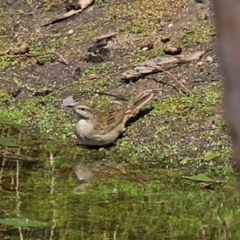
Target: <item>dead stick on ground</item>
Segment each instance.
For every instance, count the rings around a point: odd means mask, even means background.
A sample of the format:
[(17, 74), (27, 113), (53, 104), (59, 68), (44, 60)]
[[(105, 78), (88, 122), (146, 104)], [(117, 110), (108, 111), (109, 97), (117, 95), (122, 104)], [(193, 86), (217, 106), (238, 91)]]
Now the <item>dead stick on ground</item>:
[(155, 66), (147, 64), (145, 66), (160, 70), (161, 71), (167, 74), (179, 84), (186, 92), (192, 96), (194, 94), (185, 86), (172, 74), (168, 71), (163, 69), (164, 68), (158, 67), (160, 66)]
[(43, 56), (47, 56), (50, 54), (35, 54), (23, 53), (25, 54), (11, 55), (7, 54), (3, 55), (0, 55), (0, 57), (13, 58), (28, 57), (36, 57)]
[(57, 52), (53, 52), (52, 54), (56, 55), (58, 57), (60, 58), (58, 59), (62, 60), (60, 61), (66, 65), (70, 65), (69, 64), (67, 61), (67, 60), (64, 59), (62, 55)]
[(41, 26), (41, 27), (45, 27), (51, 24), (53, 24), (66, 19), (72, 16), (73, 16), (78, 13), (81, 13), (84, 9), (75, 10), (73, 9), (69, 11), (61, 15), (60, 15), (53, 19), (42, 25)]
[(105, 39), (108, 39), (116, 36), (117, 33), (115, 32), (114, 32), (104, 35), (101, 36), (96, 38), (94, 41), (97, 42), (99, 42)]
[(43, 54), (32, 54), (28, 53), (13, 55), (6, 54), (4, 55), (0, 55), (0, 57), (13, 58), (28, 57), (37, 57), (48, 56), (52, 54), (57, 56), (63, 64), (68, 65), (70, 64), (67, 62), (68, 61), (64, 59), (62, 55), (57, 52), (51, 52), (53, 53)]

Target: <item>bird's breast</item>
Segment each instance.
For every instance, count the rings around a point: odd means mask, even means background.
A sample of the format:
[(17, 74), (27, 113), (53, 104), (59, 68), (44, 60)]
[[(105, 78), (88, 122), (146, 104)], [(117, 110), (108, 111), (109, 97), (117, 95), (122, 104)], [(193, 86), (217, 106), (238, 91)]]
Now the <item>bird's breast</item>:
[(76, 134), (79, 139), (79, 140), (83, 140), (87, 138), (88, 138), (92, 131), (92, 124), (88, 122), (88, 121), (84, 119), (80, 119), (76, 125)]

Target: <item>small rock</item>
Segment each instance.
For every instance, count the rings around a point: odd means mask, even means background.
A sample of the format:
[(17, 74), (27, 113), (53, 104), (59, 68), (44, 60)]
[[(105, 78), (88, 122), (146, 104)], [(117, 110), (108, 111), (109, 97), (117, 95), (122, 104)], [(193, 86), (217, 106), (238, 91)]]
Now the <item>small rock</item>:
[(187, 83), (186, 79), (183, 79), (182, 78), (181, 83), (186, 84)]
[(206, 61), (210, 63), (214, 62), (213, 61), (213, 58), (211, 56), (207, 56)]
[(163, 50), (165, 54), (173, 55), (177, 55), (181, 53), (182, 50), (181, 47), (174, 47), (169, 45), (167, 46), (163, 49)]
[(200, 60), (199, 63), (198, 61), (196, 65), (198, 66), (202, 66), (203, 64), (202, 60), (201, 62)]
[(20, 47), (12, 49), (13, 54), (17, 54), (15, 55), (20, 54), (24, 54), (28, 52), (29, 50), (29, 45), (27, 43), (23, 43)]
[(72, 29), (67, 32), (68, 35), (72, 35), (74, 32), (74, 30)]
[(153, 43), (151, 42), (149, 42), (144, 44), (139, 48), (143, 51), (146, 51), (152, 49), (153, 49)]

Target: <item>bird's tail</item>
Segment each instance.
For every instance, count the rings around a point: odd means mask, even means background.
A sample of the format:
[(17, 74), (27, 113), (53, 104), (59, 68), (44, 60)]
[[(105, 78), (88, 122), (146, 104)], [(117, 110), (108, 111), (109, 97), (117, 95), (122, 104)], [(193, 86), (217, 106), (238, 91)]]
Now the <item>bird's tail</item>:
[(131, 105), (130, 103), (125, 112), (124, 118), (126, 120), (123, 122), (127, 121), (128, 118), (135, 112), (139, 109), (153, 97), (153, 93), (148, 93), (144, 91), (144, 93), (143, 91)]

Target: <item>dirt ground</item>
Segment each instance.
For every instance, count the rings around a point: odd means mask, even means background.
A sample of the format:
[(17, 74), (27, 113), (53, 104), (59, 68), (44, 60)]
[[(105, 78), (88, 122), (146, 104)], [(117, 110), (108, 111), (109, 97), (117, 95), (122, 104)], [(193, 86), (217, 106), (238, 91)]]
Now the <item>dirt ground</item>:
[[(58, 1), (7, 1), (1, 2), (1, 33), (3, 41), (1, 48), (2, 75), (1, 88), (6, 89), (15, 97), (22, 98), (48, 94), (65, 86), (63, 90), (58, 93), (63, 96), (76, 91), (81, 92), (83, 81), (85, 90), (101, 91), (118, 94), (135, 93), (143, 89), (158, 90), (157, 94), (160, 99), (166, 94), (177, 91), (170, 84), (181, 90), (175, 81), (166, 74), (156, 74), (152, 77), (161, 81), (162, 84), (150, 79), (141, 79), (133, 84), (124, 83), (120, 78), (120, 74), (125, 69), (131, 69), (136, 63), (162, 55), (162, 50), (166, 45), (160, 40), (164, 37), (170, 37), (170, 45), (176, 47), (181, 46), (183, 54), (199, 50), (207, 51), (201, 60), (174, 68), (170, 71), (190, 89), (199, 87), (203, 84), (220, 80), (216, 55), (213, 49), (211, 35), (215, 31), (212, 27), (210, 6), (206, 4), (203, 8), (199, 10), (200, 19), (197, 19), (191, 2), (181, 0), (174, 4), (170, 2), (166, 3), (154, 1), (141, 4), (141, 0), (128, 2), (122, 1), (97, 2), (93, 4), (82, 13), (60, 22), (44, 27), (40, 26), (60, 14), (66, 13), (65, 4)], [(115, 31), (117, 36), (109, 40), (106, 46), (96, 50), (98, 56), (89, 57), (89, 49), (93, 44), (96, 38)], [(12, 55), (12, 50), (18, 47), (23, 43), (27, 43), (29, 47), (29, 56), (25, 57), (15, 56), (7, 58), (7, 55)], [(95, 79), (84, 80), (90, 74), (104, 78), (101, 84), (96, 83)], [(142, 47), (152, 43), (153, 49), (143, 52)], [(60, 58), (52, 52), (59, 54), (67, 61), (68, 65), (62, 63)], [(50, 11), (46, 10), (48, 5)]]

